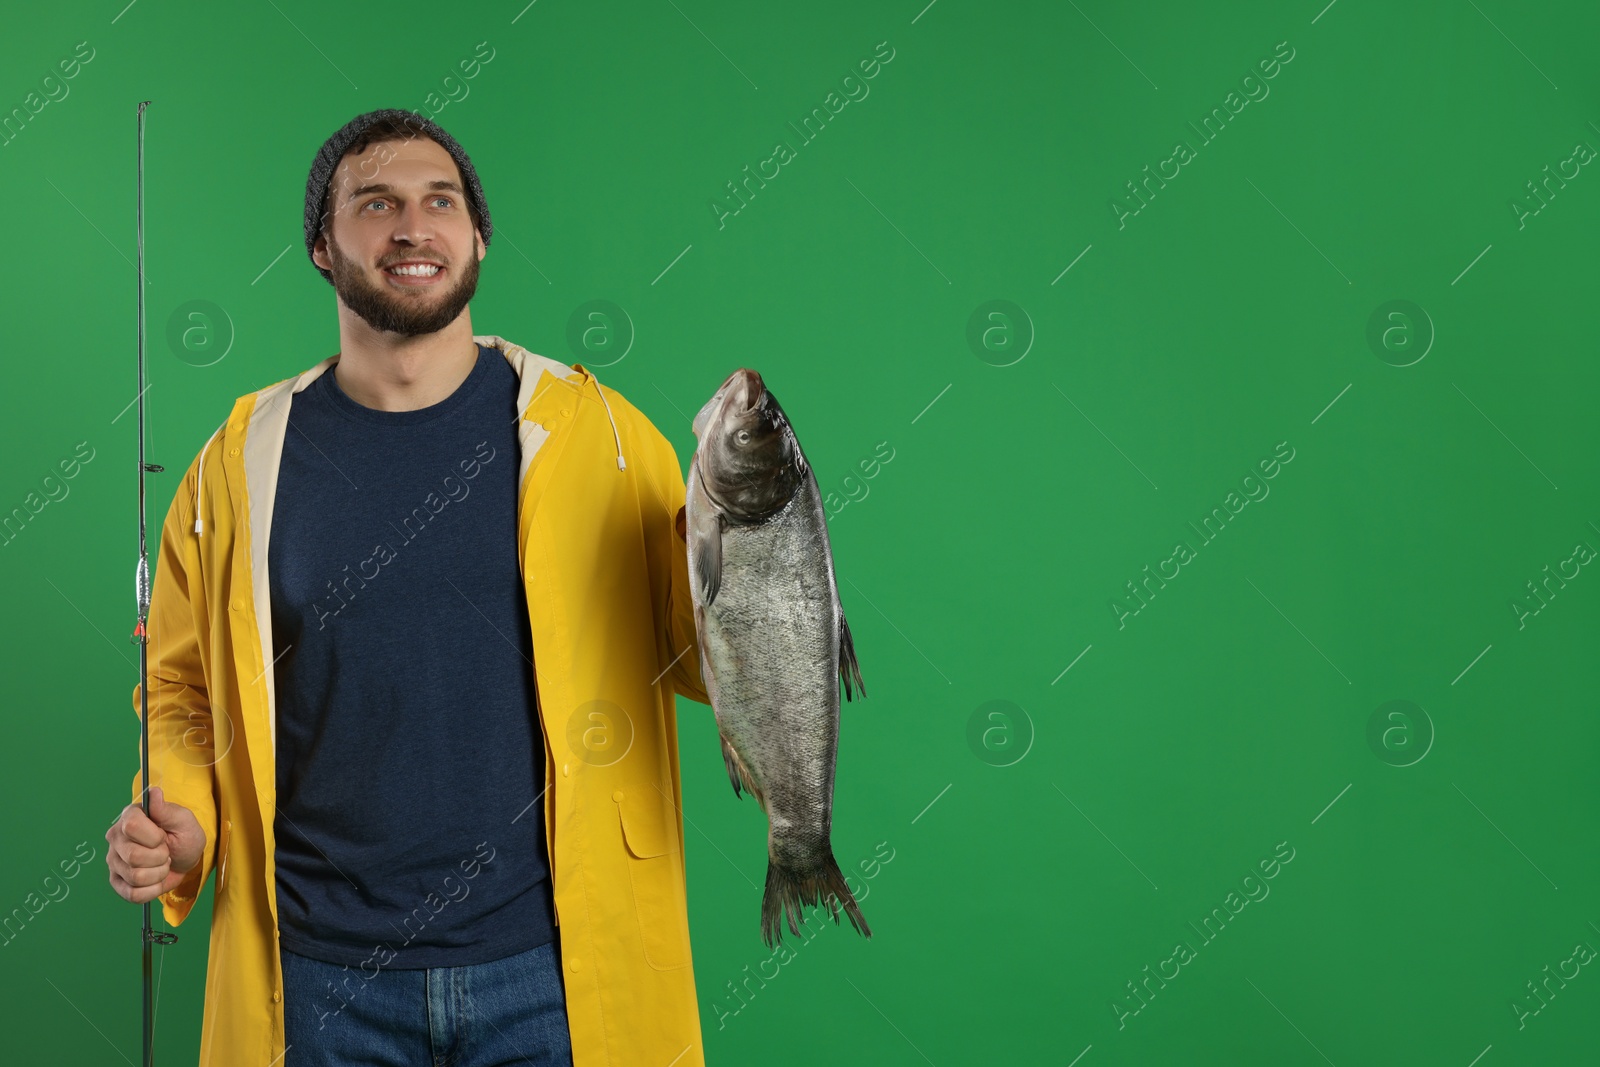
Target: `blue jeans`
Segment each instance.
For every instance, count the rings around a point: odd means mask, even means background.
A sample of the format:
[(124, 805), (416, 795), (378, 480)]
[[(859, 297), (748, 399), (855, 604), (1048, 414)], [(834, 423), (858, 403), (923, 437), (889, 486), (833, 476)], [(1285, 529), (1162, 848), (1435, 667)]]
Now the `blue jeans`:
[(420, 969), (380, 969), (374, 978), (365, 971), (301, 956), (281, 947), (286, 1045), (283, 1067), (341, 1067), (358, 1064), (380, 1067), (506, 1067), (525, 1064), (571, 1067), (572, 1061), (558, 946), (553, 942), (515, 955), (477, 965)]

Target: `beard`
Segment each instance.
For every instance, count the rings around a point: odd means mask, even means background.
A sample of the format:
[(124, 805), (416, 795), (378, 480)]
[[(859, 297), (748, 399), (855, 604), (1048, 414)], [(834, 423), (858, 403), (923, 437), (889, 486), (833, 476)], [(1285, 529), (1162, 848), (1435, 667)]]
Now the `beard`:
[(460, 274), (452, 285), (437, 292), (421, 288), (411, 290), (372, 285), (359, 264), (342, 256), (336, 243), (330, 239), (327, 245), (334, 288), (342, 302), (376, 331), (396, 333), (407, 337), (437, 333), (453, 323), (474, 296), (479, 277), (478, 240), (474, 234), (472, 251), (459, 273), (452, 264), (448, 271)]

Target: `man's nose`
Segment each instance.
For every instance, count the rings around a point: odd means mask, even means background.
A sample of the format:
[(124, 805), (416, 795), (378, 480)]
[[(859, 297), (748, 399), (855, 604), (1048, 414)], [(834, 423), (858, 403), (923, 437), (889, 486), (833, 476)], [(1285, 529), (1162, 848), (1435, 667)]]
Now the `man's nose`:
[(424, 243), (434, 237), (434, 223), (424, 210), (421, 204), (411, 203), (402, 203), (396, 211), (396, 217), (393, 221), (394, 229), (393, 235), (396, 240), (412, 244)]

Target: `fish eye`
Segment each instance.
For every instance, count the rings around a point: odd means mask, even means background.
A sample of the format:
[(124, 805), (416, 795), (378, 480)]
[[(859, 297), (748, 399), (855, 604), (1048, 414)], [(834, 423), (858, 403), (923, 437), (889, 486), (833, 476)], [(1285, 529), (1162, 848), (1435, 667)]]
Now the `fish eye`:
[(741, 429), (736, 432), (735, 437), (736, 441), (741, 445), (749, 443), (750, 435), (749, 430)]

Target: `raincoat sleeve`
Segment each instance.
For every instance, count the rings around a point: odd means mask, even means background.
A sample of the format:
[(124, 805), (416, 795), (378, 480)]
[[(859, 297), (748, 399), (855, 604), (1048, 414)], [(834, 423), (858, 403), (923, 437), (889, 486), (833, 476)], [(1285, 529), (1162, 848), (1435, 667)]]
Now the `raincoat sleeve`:
[(644, 530), (654, 587), (667, 589), (662, 619), (658, 620), (668, 648), (667, 659), (673, 660), (665, 675), (679, 695), (710, 706), (702, 677), (693, 603), (689, 581), (687, 544), (677, 531), (676, 516), (685, 503), (686, 488), (678, 458), (670, 442), (645, 418), (646, 430), (644, 436), (649, 445), (649, 476), (656, 490), (643, 505), (651, 512), (644, 517)]
[[(199, 625), (206, 610), (200, 576), (198, 543), (186, 505), (193, 497), (200, 464), (197, 457), (174, 496), (160, 532), (147, 625), (148, 741), (151, 784), (162, 788), (165, 799), (191, 810), (207, 838), (200, 861), (178, 886), (159, 897), (166, 922), (176, 927), (187, 917), (214, 864), (217, 840), (217, 813), (213, 787), (214, 737)], [(137, 769), (132, 780), (132, 802), (139, 802), (144, 787)], [(140, 686), (134, 685), (131, 702), (136, 719), (141, 713)], [(134, 739), (135, 764), (138, 760), (138, 734)]]

